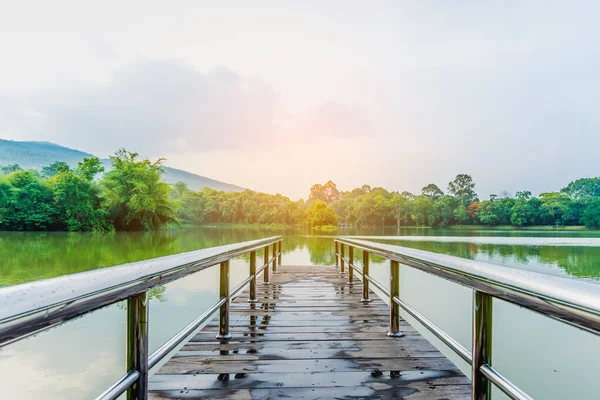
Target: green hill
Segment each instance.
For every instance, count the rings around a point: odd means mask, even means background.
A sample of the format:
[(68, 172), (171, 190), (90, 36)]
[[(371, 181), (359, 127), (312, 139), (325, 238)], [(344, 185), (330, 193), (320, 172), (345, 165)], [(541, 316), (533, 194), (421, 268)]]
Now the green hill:
[[(41, 170), (42, 167), (49, 165), (56, 161), (63, 161), (73, 167), (84, 158), (95, 157), (92, 154), (65, 147), (49, 142), (23, 141), (16, 141), (0, 139), (0, 165), (14, 164), (18, 164), (25, 169), (32, 169)], [(234, 185), (222, 182), (198, 175), (182, 170), (168, 167), (164, 167), (165, 172), (164, 177), (165, 181), (171, 184), (180, 181), (186, 183), (190, 189), (197, 190), (207, 187), (218, 190), (227, 191), (243, 191), (244, 188)], [(107, 168), (110, 168), (110, 159), (101, 159)]]

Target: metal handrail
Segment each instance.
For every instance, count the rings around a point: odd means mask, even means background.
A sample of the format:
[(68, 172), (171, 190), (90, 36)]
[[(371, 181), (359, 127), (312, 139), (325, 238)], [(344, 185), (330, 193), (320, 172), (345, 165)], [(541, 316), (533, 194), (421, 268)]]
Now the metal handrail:
[[(0, 304), (6, 304), (0, 310), (0, 347), (7, 345), (108, 305), (127, 299), (127, 373), (112, 385), (96, 399), (106, 400), (118, 398), (124, 391), (129, 391), (129, 398), (146, 399), (149, 370), (155, 366), (219, 310), (219, 340), (227, 340), (231, 338), (229, 334), (229, 301), (250, 284), (249, 302), (256, 302), (256, 279), (263, 270), (264, 283), (269, 283), (269, 264), (276, 271), (277, 263), (281, 264), (282, 248), (282, 236), (275, 237), (215, 247), (80, 273), (0, 289)], [(148, 355), (148, 290), (185, 277), (216, 265), (220, 265), (220, 292), (218, 301), (159, 348), (152, 355)], [(250, 275), (231, 291), (229, 285), (229, 260), (250, 253)], [(264, 248), (265, 264), (256, 272), (256, 251)], [(271, 244), (273, 257), (268, 257)]]
[[(350, 267), (349, 272), (355, 269), (361, 273), (354, 263), (353, 257), (345, 258), (344, 247), (348, 246), (350, 256), (355, 248), (363, 251), (363, 297), (368, 296), (368, 283), (374, 284), (390, 301), (390, 333), (399, 333), (393, 329), (399, 318), (399, 308), (403, 309), (432, 333), (458, 355), (472, 366), (472, 399), (489, 399), (491, 382), (513, 400), (527, 400), (532, 398), (491, 367), (492, 298), (498, 298), (595, 334), (600, 335), (600, 285), (592, 283), (504, 267), (497, 265), (403, 247), (372, 242), (345, 237), (335, 239), (335, 252), (336, 266), (341, 265), (341, 273), (346, 262)], [(423, 315), (400, 299), (398, 282), (400, 263), (462, 285), (474, 290), (473, 315), (473, 351), (470, 352)], [(384, 286), (368, 274), (369, 254), (374, 254), (390, 260), (391, 291), (386, 290)]]

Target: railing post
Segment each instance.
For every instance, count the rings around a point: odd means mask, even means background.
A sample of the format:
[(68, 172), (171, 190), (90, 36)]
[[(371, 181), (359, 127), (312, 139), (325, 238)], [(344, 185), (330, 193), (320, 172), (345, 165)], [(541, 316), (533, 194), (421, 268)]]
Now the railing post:
[(273, 243), (273, 268), (273, 272), (276, 272), (277, 268), (277, 243)]
[(491, 365), (492, 355), (492, 297), (485, 293), (475, 290), (473, 301), (473, 333), (472, 342), (473, 346), (472, 351), (472, 400), (491, 400), (491, 387), (490, 383), (481, 371), (481, 367), (486, 364)]
[(263, 264), (265, 265), (263, 277), (264, 277), (264, 284), (268, 284), (269, 282), (269, 246), (265, 246), (264, 251), (264, 262)]
[(347, 284), (349, 285), (353, 285), (354, 283), (354, 269), (352, 266), (354, 263), (354, 247), (350, 246), (349, 247), (349, 253), (348, 260), (349, 258), (348, 273), (348, 280)]
[(363, 250), (362, 254), (363, 258), (362, 262), (363, 266), (362, 273), (362, 298), (360, 302), (367, 303), (372, 301), (369, 296), (369, 282), (367, 278), (369, 275), (369, 253)]
[(147, 399), (148, 383), (148, 314), (148, 300), (147, 291), (127, 299), (127, 371), (134, 370), (138, 371), (140, 375), (137, 381), (127, 390), (127, 400), (143, 400)]
[(256, 273), (256, 251), (252, 251), (250, 254), (250, 275), (255, 277), (250, 281), (249, 296), (248, 302), (251, 303), (257, 303), (258, 301), (256, 297), (256, 284), (257, 280)]
[(342, 273), (343, 274), (345, 269), (344, 250), (344, 243), (340, 243), (340, 273)]
[(400, 308), (398, 304), (394, 301), (394, 297), (399, 297), (399, 277), (400, 273), (399, 264), (397, 261), (390, 260), (390, 325), (388, 333), (387, 331), (387, 336), (395, 337), (399, 337), (403, 336), (399, 329), (399, 314)]
[(232, 336), (229, 333), (229, 311), (230, 301), (229, 294), (230, 290), (229, 273), (229, 260), (221, 263), (220, 266), (220, 298), (226, 297), (226, 300), (220, 308), (219, 315), (219, 333), (216, 338), (219, 340), (225, 341), (231, 339)]
[(278, 265), (281, 266), (282, 264), (282, 241), (281, 239), (278, 243)]
[(335, 247), (335, 262), (336, 270), (339, 265), (339, 243), (335, 240), (334, 239)]

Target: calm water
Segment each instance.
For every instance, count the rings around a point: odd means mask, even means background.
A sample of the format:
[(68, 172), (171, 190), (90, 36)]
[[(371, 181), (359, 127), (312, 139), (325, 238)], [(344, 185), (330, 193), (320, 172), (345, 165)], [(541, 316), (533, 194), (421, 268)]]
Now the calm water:
[[(0, 233), (0, 287), (187, 251), (276, 235), (284, 234), (284, 264), (298, 265), (305, 264), (331, 265), (335, 262), (332, 237), (310, 235), (294, 230), (196, 228), (150, 233), (118, 233), (107, 235), (52, 233)], [(122, 304), (116, 304), (31, 338), (0, 349), (0, 390), (7, 398), (34, 399), (93, 398), (124, 373), (125, 310)], [(554, 399), (577, 398), (595, 398), (600, 391), (597, 375), (600, 370), (600, 338), (500, 301), (494, 301), (493, 365), (535, 398)], [(350, 230), (339, 234), (377, 236), (384, 242), (576, 279), (590, 280), (600, 283), (600, 232), (455, 230), (402, 229)], [(471, 348), (471, 290), (402, 266), (401, 275), (401, 296), (467, 347)], [(211, 268), (152, 292), (150, 308), (150, 352), (156, 349), (217, 299), (218, 268)], [(248, 275), (247, 259), (232, 261), (232, 286)], [(372, 273), (381, 282), (388, 282), (388, 264), (373, 258)], [(443, 352), (450, 357), (468, 374), (467, 366), (438, 344)], [(382, 236), (405, 236), (392, 238)]]

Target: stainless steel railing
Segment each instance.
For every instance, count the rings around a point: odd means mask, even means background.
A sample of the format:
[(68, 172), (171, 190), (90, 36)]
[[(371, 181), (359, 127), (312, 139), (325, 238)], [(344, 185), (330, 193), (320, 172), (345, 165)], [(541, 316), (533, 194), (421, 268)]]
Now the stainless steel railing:
[[(353, 270), (362, 276), (363, 301), (369, 301), (369, 284), (373, 285), (389, 298), (390, 308), (390, 327), (387, 335), (399, 336), (399, 313), (401, 308), (420, 323), (471, 366), (472, 372), (472, 399), (487, 400), (491, 399), (491, 387), (492, 383), (513, 400), (526, 400), (533, 399), (492, 367), (492, 300), (496, 298), (512, 303), (600, 336), (600, 285), (591, 283), (499, 266), (425, 251), (355, 239), (348, 237), (335, 238), (336, 265), (342, 273), (348, 264), (348, 283), (353, 282)], [(399, 270), (400, 264), (420, 270), (470, 288), (474, 290), (473, 304), (472, 351), (468, 350), (428, 319), (402, 300), (399, 291)], [(369, 253), (390, 260), (390, 290), (369, 275)], [(362, 270), (354, 264), (354, 249), (362, 250)], [(345, 257), (345, 247), (348, 247), (348, 257)]]
[[(7, 345), (103, 307), (123, 300), (127, 300), (127, 359), (126, 374), (96, 398), (101, 400), (115, 399), (126, 392), (128, 399), (147, 399), (149, 371), (180, 345), (189, 336), (212, 317), (215, 312), (219, 310), (219, 340), (231, 339), (229, 332), (229, 301), (250, 284), (249, 302), (256, 302), (256, 284), (258, 275), (263, 272), (264, 284), (269, 283), (269, 265), (275, 271), (282, 258), (282, 236), (263, 239), (216, 247), (107, 268), (3, 288), (0, 293), (0, 347)], [(216, 265), (220, 266), (219, 300), (152, 354), (148, 355), (148, 331), (149, 325), (148, 290), (163, 285)], [(250, 253), (250, 276), (230, 291), (229, 272), (229, 260)], [(264, 248), (264, 264), (257, 270), (256, 251)]]

